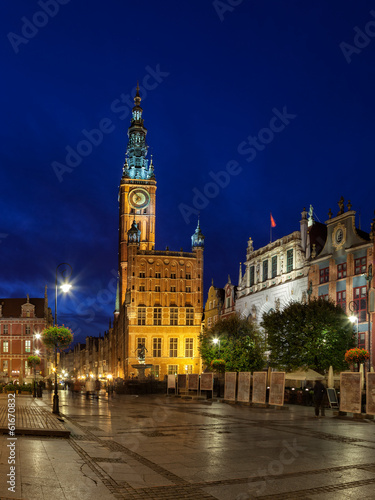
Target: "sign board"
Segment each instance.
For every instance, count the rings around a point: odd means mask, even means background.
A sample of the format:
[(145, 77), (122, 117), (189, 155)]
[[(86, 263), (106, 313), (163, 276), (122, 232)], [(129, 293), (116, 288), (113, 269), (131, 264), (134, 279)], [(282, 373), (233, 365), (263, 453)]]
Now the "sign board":
[(234, 401), (235, 401), (236, 397), (236, 389), (237, 373), (235, 372), (226, 372), (225, 375), (224, 397), (225, 400)]
[(237, 401), (244, 402), (249, 402), (250, 398), (251, 372), (239, 372), (238, 377), (238, 384)]
[(361, 413), (361, 373), (345, 372), (340, 373), (340, 411), (354, 413)]
[(266, 394), (267, 372), (261, 371), (263, 372), (253, 372), (253, 384), (252, 403), (266, 404)]
[(168, 375), (168, 379), (167, 383), (168, 385), (168, 389), (175, 389), (176, 383), (176, 379), (175, 375)]
[(213, 391), (213, 373), (202, 373), (201, 375), (200, 386), (200, 390), (202, 391), (204, 390)]
[(189, 374), (188, 377), (188, 389), (190, 390), (194, 390), (198, 391), (199, 381), (199, 375), (197, 374)]
[(282, 406), (284, 403), (285, 381), (285, 372), (271, 372), (271, 379), (269, 397), (269, 404), (272, 405)]
[(338, 401), (336, 391), (334, 388), (327, 388), (327, 394), (330, 406), (333, 409), (339, 409)]
[(186, 374), (178, 374), (177, 377), (178, 389), (186, 389), (187, 385), (187, 378)]
[(369, 372), (367, 373), (366, 392), (366, 413), (368, 414), (375, 415), (375, 373), (373, 372)]

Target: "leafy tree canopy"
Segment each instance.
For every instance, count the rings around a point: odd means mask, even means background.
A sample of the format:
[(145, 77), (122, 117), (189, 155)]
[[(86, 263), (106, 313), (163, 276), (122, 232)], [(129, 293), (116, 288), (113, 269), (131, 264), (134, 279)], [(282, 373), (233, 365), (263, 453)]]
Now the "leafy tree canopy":
[(322, 373), (332, 365), (334, 370), (342, 370), (347, 368), (345, 361), (345, 352), (354, 345), (353, 326), (340, 306), (324, 299), (313, 299), (307, 304), (292, 302), (282, 311), (271, 311), (263, 316), (261, 325), (264, 329), (267, 337), (267, 347), (270, 351), (270, 365), (280, 369), (291, 370), (302, 368), (310, 368)]
[(42, 333), (42, 339), (47, 348), (59, 350), (64, 349), (70, 345), (73, 340), (73, 334), (71, 330), (63, 325), (64, 326), (51, 326), (45, 329)]
[[(223, 320), (219, 320), (214, 326), (200, 335), (200, 345), (199, 349), (204, 363), (209, 366), (213, 360), (220, 359), (225, 361), (225, 371), (256, 371), (262, 369), (264, 362), (263, 355), (264, 347), (259, 333), (254, 325), (246, 319), (242, 319), (236, 315)], [(214, 344), (213, 339), (217, 339), (221, 342)]]
[(30, 367), (35, 367), (35, 366), (40, 364), (41, 362), (41, 358), (39, 356), (35, 355), (30, 355), (27, 359), (29, 368)]

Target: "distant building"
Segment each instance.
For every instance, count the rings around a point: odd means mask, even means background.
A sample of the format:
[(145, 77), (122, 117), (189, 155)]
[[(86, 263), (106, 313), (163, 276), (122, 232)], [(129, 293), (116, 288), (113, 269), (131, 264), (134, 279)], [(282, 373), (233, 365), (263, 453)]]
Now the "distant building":
[(192, 252), (161, 250), (155, 250), (156, 198), (156, 181), (153, 162), (147, 159), (146, 131), (142, 116), (141, 99), (137, 89), (131, 122), (128, 132), (129, 137), (125, 162), (119, 190), (119, 284), (113, 333), (112, 366), (114, 377), (126, 378), (137, 375), (137, 371), (132, 365), (138, 364), (138, 355), (140, 350), (145, 352), (146, 363), (153, 364), (152, 371), (155, 377), (163, 377), (168, 374), (179, 373), (199, 373), (201, 366), (198, 348), (198, 338), (201, 328), (203, 309), (203, 263), (204, 237), (200, 229), (199, 224), (191, 239)]
[(375, 223), (373, 223), (370, 232), (365, 232), (356, 226), (356, 212), (352, 210), (350, 200), (345, 211), (344, 201), (342, 197), (338, 203), (340, 209), (335, 217), (329, 209), (329, 217), (326, 223), (327, 231), (325, 241), (322, 249), (313, 248), (308, 279), (311, 287), (313, 297), (323, 297), (331, 300), (340, 305), (349, 316), (353, 315), (357, 318), (358, 346), (362, 348), (371, 349), (372, 353), (372, 364), (374, 364), (374, 334), (373, 332), (371, 346), (369, 333), (370, 329), (374, 332), (373, 321), (369, 321), (374, 314), (374, 280), (369, 279), (374, 272), (374, 245)]
[(230, 276), (228, 274), (228, 280), (224, 287), (224, 296), (221, 308), (220, 315), (220, 319), (224, 320), (236, 314), (235, 303), (236, 303), (236, 299), (237, 287), (232, 284)]
[(235, 310), (243, 317), (250, 318), (260, 323), (264, 314), (272, 310), (282, 310), (292, 301), (306, 302), (308, 298), (308, 287), (309, 259), (312, 247), (321, 249), (324, 243), (326, 230), (324, 225), (314, 221), (311, 206), (309, 214), (304, 208), (300, 224), (300, 229), (265, 246), (255, 250), (251, 237), (248, 242), (244, 273), (242, 277), (242, 267), (240, 263), (239, 280)]
[(208, 297), (205, 306), (205, 327), (208, 329), (212, 327), (220, 318), (223, 304), (224, 300), (224, 289), (215, 287), (212, 279), (212, 283), (209, 289), (208, 293)]
[(45, 294), (44, 298), (29, 298), (28, 294), (25, 298), (16, 298), (0, 299), (0, 337), (1, 341), (0, 360), (0, 378), (6, 381), (13, 380), (17, 380), (21, 382), (26, 378), (34, 375), (33, 371), (29, 368), (27, 359), (30, 355), (38, 354), (41, 359), (41, 364), (35, 368), (41, 376), (46, 376), (48, 372), (45, 349), (42, 341), (40, 335), (45, 328), (52, 324), (52, 315), (48, 303), (47, 293), (45, 289)]

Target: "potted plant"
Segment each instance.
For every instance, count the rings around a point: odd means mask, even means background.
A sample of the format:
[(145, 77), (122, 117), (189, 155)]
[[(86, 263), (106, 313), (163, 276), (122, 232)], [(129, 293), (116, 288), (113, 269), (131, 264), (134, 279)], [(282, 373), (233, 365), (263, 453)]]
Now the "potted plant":
[(352, 367), (356, 364), (360, 364), (370, 359), (370, 355), (368, 350), (364, 349), (357, 348), (353, 348), (348, 350), (345, 354), (345, 361)]
[(17, 392), (17, 390), (16, 386), (12, 383), (8, 383), (4, 388), (4, 392), (8, 394), (11, 393), (13, 394)]

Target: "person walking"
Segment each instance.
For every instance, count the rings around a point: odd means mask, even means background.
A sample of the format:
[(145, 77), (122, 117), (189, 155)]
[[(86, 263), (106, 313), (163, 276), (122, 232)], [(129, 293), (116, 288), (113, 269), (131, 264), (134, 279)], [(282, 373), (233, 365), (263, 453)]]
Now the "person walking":
[(325, 412), (323, 404), (324, 397), (326, 390), (323, 384), (320, 380), (316, 380), (315, 383), (313, 390), (314, 391), (315, 413), (315, 418), (319, 417), (319, 409), (321, 412), (321, 416), (323, 417), (325, 416)]

